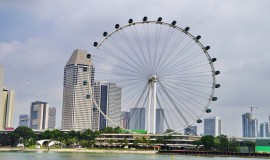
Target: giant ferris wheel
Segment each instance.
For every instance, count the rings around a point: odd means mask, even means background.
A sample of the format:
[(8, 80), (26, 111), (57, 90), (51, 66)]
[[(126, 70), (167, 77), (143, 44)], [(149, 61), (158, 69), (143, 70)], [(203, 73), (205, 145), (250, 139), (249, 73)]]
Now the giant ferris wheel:
[[(92, 59), (95, 66), (95, 79), (100, 80), (104, 80), (115, 83), (121, 90), (121, 111), (129, 111), (132, 109), (143, 109), (144, 113), (145, 129), (150, 133), (155, 134), (157, 131), (155, 127), (159, 125), (157, 119), (157, 112), (159, 109), (159, 117), (162, 116), (164, 120), (164, 129), (171, 129), (176, 132), (180, 131), (194, 123), (202, 123), (201, 116), (205, 113), (211, 113), (209, 108), (211, 101), (215, 101), (218, 99), (214, 95), (215, 89), (221, 87), (216, 82), (216, 77), (220, 72), (215, 70), (213, 65), (217, 58), (211, 58), (208, 52), (210, 46), (205, 46), (200, 42), (201, 36), (194, 36), (189, 32), (190, 28), (188, 27), (181, 28), (176, 25), (176, 21), (169, 23), (163, 22), (161, 16), (156, 20), (149, 20), (146, 16), (141, 21), (135, 22), (130, 18), (127, 25), (121, 26), (117, 23), (114, 31), (110, 33), (106, 32), (103, 33), (104, 39), (100, 42), (94, 42), (95, 51), (92, 55)], [(102, 113), (108, 121), (113, 121), (109, 115)], [(99, 105), (95, 104), (96, 108), (100, 110)]]

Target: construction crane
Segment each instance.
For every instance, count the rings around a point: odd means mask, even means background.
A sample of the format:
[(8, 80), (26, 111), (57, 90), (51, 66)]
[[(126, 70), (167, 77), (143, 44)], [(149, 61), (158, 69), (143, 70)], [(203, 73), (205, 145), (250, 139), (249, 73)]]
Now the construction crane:
[(257, 108), (256, 109), (260, 107), (249, 107), (251, 110), (251, 114), (252, 116), (253, 108)]

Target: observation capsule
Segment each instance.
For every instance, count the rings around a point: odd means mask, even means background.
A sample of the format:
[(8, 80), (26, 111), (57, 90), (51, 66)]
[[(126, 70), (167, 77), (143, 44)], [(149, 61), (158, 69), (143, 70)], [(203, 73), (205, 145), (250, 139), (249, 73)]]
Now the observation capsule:
[(212, 97), (212, 101), (215, 101), (219, 98), (216, 97)]
[(216, 88), (220, 88), (221, 85), (220, 84), (216, 84), (215, 87)]
[(207, 113), (211, 113), (211, 109), (207, 109), (206, 112)]
[(203, 120), (199, 119), (198, 118), (197, 123), (202, 123), (202, 121)]
[(86, 97), (88, 99), (90, 99), (90, 94), (87, 94)]
[(162, 20), (162, 17), (160, 17), (156, 20), (159, 22), (163, 21)]
[(133, 23), (133, 19), (129, 19), (128, 23), (131, 23), (129, 24)]
[(195, 38), (198, 40), (202, 37), (199, 35)]
[(107, 32), (104, 32), (103, 35), (105, 38), (107, 36)]
[(173, 26), (177, 24), (176, 23), (178, 22), (174, 21), (170, 24)]
[(91, 54), (87, 54), (87, 58), (91, 58)]
[(145, 16), (143, 19), (144, 22), (146, 22), (148, 18)]
[(87, 67), (83, 67), (83, 71), (86, 72), (87, 71)]
[(96, 47), (98, 44), (97, 42), (93, 42), (95, 43), (92, 45)]
[(115, 25), (115, 29), (117, 29), (121, 26), (118, 24), (117, 24)]
[(216, 75), (220, 74), (220, 71), (215, 71), (215, 75)]
[(185, 29), (186, 32), (190, 30), (189, 29), (191, 28), (187, 27)]
[(211, 61), (211, 62), (215, 62), (217, 59), (216, 58), (212, 58)]
[(208, 50), (210, 49), (210, 46), (206, 46), (205, 49)]
[(97, 109), (95, 106), (93, 109), (93, 111), (94, 113)]
[(83, 85), (87, 85), (88, 82), (85, 80), (84, 82), (83, 80)]

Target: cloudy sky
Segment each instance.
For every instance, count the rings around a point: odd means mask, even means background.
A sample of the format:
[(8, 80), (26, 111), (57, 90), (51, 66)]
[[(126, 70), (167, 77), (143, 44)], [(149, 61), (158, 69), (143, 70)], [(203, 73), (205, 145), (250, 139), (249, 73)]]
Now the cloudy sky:
[[(127, 24), (128, 19), (132, 18), (136, 21), (140, 21), (144, 16), (148, 16), (149, 20), (156, 20), (160, 15), (166, 23), (176, 20), (179, 27), (189, 26), (193, 35), (202, 35), (202, 44), (211, 46), (210, 53), (212, 57), (219, 59), (215, 64), (215, 68), (221, 71), (221, 75), (217, 76), (217, 81), (222, 87), (216, 91), (215, 95), (220, 99), (216, 102), (211, 103), (212, 113), (203, 117), (218, 115), (222, 120), (222, 133), (233, 136), (241, 136), (241, 114), (250, 111), (250, 106), (260, 107), (254, 110), (254, 115), (262, 122), (269, 121), (270, 109), (270, 86), (269, 82), (270, 76), (270, 47), (268, 38), (270, 37), (270, 1), (264, 0), (207, 0), (203, 1), (195, 0), (150, 0), (146, 1), (138, 0), (81, 0), (77, 1), (55, 0), (40, 1), (32, 0), (12, 0), (8, 1), (0, 0), (0, 64), (4, 65), (5, 73), (4, 83), (7, 88), (15, 90), (15, 106), (13, 123), (16, 128), (18, 124), (19, 114), (29, 113), (30, 103), (37, 100), (49, 102), (50, 106), (57, 106), (57, 127), (60, 127), (63, 84), (63, 75), (64, 67), (74, 49), (84, 49), (91, 53), (92, 43), (101, 40), (103, 31), (112, 32), (116, 23), (122, 25)], [(203, 125), (199, 125), (200, 133)]]

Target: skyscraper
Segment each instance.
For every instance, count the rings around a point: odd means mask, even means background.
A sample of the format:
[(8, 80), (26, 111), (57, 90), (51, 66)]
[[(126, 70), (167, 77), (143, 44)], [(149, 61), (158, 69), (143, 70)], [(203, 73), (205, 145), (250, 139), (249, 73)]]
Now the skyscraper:
[(27, 114), (22, 114), (20, 115), (19, 116), (19, 126), (24, 126), (29, 127), (29, 115)]
[[(102, 112), (107, 116), (115, 123), (120, 126), (121, 120), (121, 88), (117, 86), (115, 85), (117, 84), (107, 81), (98, 81), (94, 83), (94, 95), (96, 103), (98, 104)], [(106, 119), (101, 113), (97, 111), (95, 112), (98, 112), (98, 115), (94, 115), (94, 126), (99, 125), (98, 127), (95, 127), (95, 129), (102, 129), (106, 127), (116, 127), (116, 125)]]
[(252, 117), (252, 114), (250, 113), (246, 113), (242, 115), (242, 129), (243, 137), (257, 137), (258, 135), (258, 120), (256, 118)]
[(219, 136), (221, 133), (221, 121), (220, 117), (214, 116), (216, 117), (212, 117), (206, 118), (204, 120), (204, 135), (206, 135)]
[(2, 116), (0, 118), (0, 129), (2, 129), (11, 128), (12, 126), (13, 111), (14, 105), (14, 91), (5, 89), (6, 88), (2, 88), (2, 98), (1, 96), (2, 102), (1, 107), (0, 109), (2, 113)]
[(93, 129), (93, 103), (92, 96), (93, 92), (88, 88), (92, 89), (94, 82), (94, 67), (91, 61), (90, 54), (88, 58), (87, 51), (78, 49), (74, 51), (66, 65), (64, 71), (64, 78), (63, 97), (62, 120), (62, 129), (67, 130), (72, 130), (89, 129), (87, 128)]
[(39, 130), (43, 130), (48, 129), (48, 125), (49, 109), (49, 104), (47, 102), (35, 101), (37, 102), (32, 102), (30, 109), (30, 128)]
[(124, 129), (129, 129), (130, 116), (130, 112), (121, 112), (121, 127), (126, 128)]
[(164, 116), (164, 109), (160, 108), (157, 108), (156, 111), (156, 134), (160, 134), (164, 133), (164, 119), (165, 121)]
[[(2, 104), (2, 96), (3, 92), (2, 92), (4, 83), (3, 80), (4, 80), (3, 75), (4, 77), (4, 69), (2, 65), (0, 65), (0, 117), (4, 117), (2, 116), (4, 116), (4, 112), (2, 106), (3, 102)], [(3, 122), (2, 118), (0, 120), (0, 129), (3, 129), (4, 128), (3, 123)]]
[(268, 123), (266, 122), (262, 123), (260, 125), (260, 137), (268, 137), (269, 136)]
[(56, 120), (56, 108), (54, 107), (49, 107), (49, 114), (48, 125), (48, 129), (54, 129), (55, 128)]
[(145, 129), (145, 108), (131, 108), (130, 111), (130, 119), (129, 126), (130, 128), (128, 129), (143, 130)]

